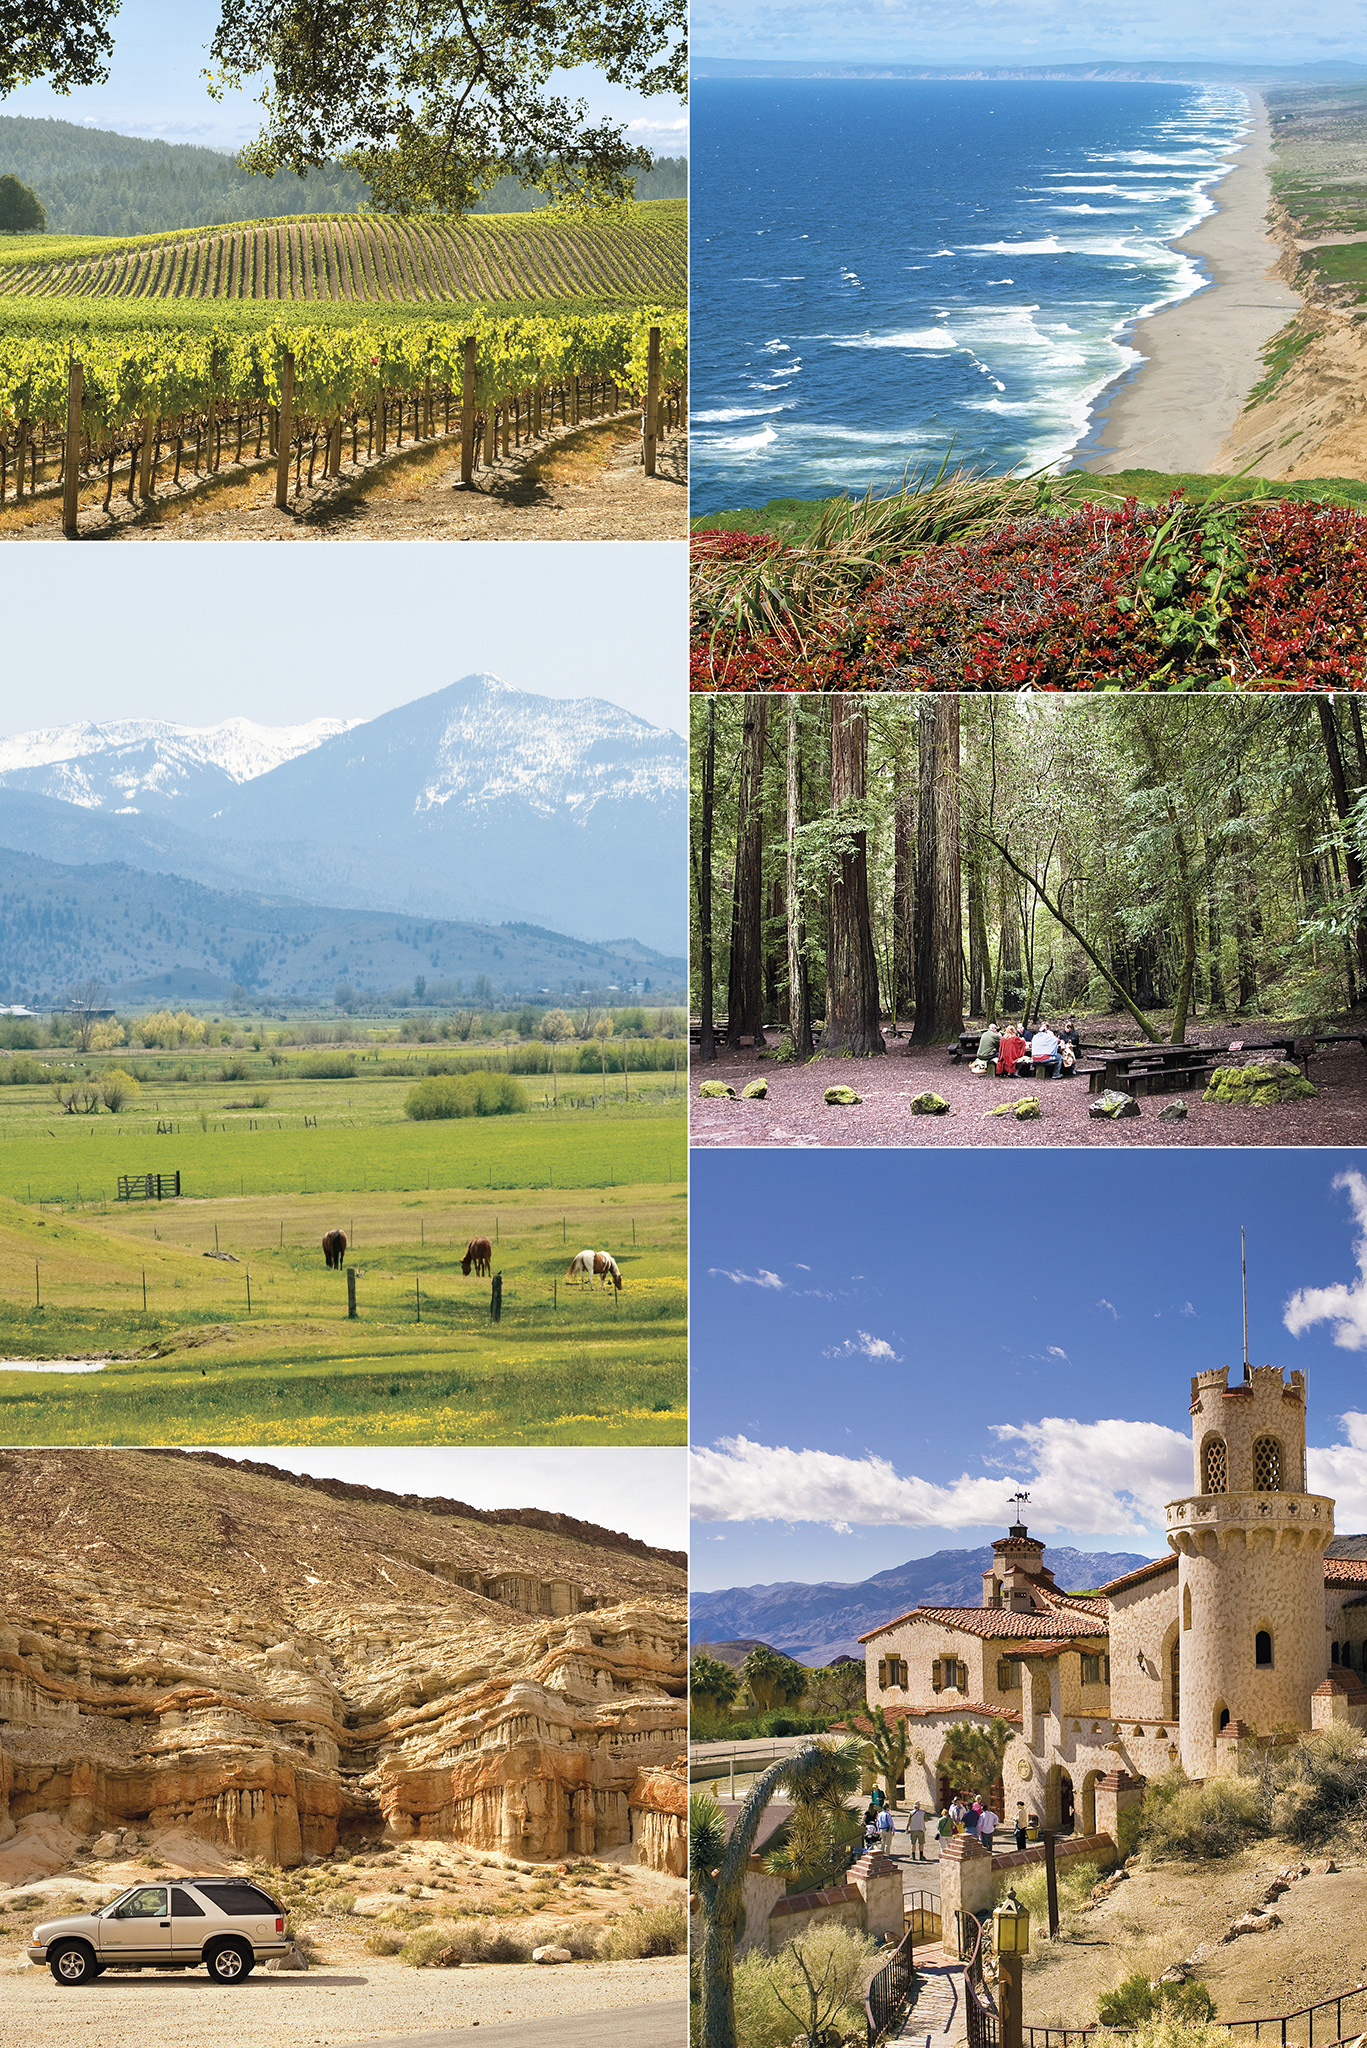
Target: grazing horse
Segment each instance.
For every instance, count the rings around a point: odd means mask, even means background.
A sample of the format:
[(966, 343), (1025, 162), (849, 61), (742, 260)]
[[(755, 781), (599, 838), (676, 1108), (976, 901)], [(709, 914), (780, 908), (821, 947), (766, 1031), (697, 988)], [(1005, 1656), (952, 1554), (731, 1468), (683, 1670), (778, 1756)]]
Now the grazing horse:
[(585, 1249), (577, 1255), (568, 1268), (566, 1279), (580, 1277), (581, 1285), (591, 1285), (593, 1277), (600, 1277), (601, 1285), (605, 1289), (610, 1278), (616, 1291), (620, 1292), (623, 1285), (622, 1277), (616, 1261), (606, 1252)]
[(477, 1277), (485, 1277), (491, 1275), (492, 1243), (487, 1237), (478, 1237), (469, 1241), (465, 1255), (461, 1262), (461, 1271), (464, 1276), (469, 1276), (472, 1266)]
[(333, 1229), (324, 1234), (322, 1243), (327, 1269), (342, 1270), (348, 1241), (345, 1233), (339, 1229)]

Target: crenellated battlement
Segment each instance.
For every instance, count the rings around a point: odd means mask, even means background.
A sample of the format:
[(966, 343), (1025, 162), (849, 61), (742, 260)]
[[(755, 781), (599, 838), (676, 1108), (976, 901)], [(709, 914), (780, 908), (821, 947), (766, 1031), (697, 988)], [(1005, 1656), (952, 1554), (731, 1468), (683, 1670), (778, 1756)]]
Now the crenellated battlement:
[(1304, 1372), (1267, 1365), (1254, 1367), (1231, 1385), (1228, 1368), (1218, 1368), (1191, 1377), (1194, 1496), (1239, 1493), (1300, 1493), (1304, 1491), (1306, 1415)]

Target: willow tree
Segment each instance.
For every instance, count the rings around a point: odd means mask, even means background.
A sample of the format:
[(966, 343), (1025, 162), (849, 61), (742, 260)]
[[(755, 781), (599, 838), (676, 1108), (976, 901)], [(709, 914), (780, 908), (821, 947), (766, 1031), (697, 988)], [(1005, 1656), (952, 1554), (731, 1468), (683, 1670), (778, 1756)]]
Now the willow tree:
[(821, 1049), (866, 1055), (885, 1051), (881, 1032), (877, 967), (870, 918), (866, 799), (868, 736), (868, 707), (863, 697), (844, 695), (831, 699), (831, 819), (834, 863), (831, 880), (826, 1011)]
[(963, 1027), (962, 894), (960, 864), (960, 717), (958, 697), (945, 693), (920, 704), (918, 723), (919, 792), (915, 898), (915, 1019), (910, 1043), (922, 1045), (957, 1036)]

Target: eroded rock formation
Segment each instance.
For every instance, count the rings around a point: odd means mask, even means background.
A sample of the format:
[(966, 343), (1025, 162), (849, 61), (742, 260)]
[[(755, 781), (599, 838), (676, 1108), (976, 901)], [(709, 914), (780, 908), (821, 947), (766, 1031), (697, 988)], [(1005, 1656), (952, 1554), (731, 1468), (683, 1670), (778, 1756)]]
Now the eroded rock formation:
[(684, 1572), (667, 1552), (637, 1553), (542, 1527), (434, 1513), (379, 1496), (335, 1500), (257, 1468), (120, 1451), (65, 1450), (0, 1453), (0, 1843), (30, 1816), (48, 1816), (85, 1838), (119, 1826), (184, 1833), (287, 1867), (361, 1837), (449, 1839), (527, 1859), (598, 1853), (630, 1842), (653, 1869), (682, 1869), (685, 1648)]

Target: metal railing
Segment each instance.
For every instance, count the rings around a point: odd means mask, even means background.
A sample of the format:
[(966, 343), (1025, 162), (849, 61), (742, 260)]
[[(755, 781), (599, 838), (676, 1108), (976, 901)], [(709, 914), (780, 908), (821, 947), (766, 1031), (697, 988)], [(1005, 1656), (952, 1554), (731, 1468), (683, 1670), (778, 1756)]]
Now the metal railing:
[[(1367, 1986), (1360, 1986), (1286, 2014), (1228, 2021), (1216, 2020), (1211, 2023), (1237, 2037), (1251, 2032), (1255, 2043), (1259, 2043), (1264, 2029), (1279, 2048), (1337, 2048), (1340, 2043), (1357, 2039), (1367, 2028)], [(1100, 2030), (1096, 2024), (1070, 2028), (1024, 2027), (1023, 2034), (1024, 2048), (1069, 2048), (1069, 2043), (1083, 2043)], [(1343, 2019), (1344, 2009), (1350, 2009), (1350, 2024), (1346, 2034)], [(1316, 2017), (1324, 2016), (1316, 2036)], [(1124, 2033), (1129, 2029), (1112, 2029), (1108, 2032)], [(1351, 2011), (1356, 2001), (1356, 2015)]]
[(869, 1986), (865, 2001), (865, 2012), (868, 2048), (880, 2040), (886, 2031), (898, 2018), (914, 1990), (916, 1982), (913, 1954), (914, 1932), (910, 1927), (888, 1961), (876, 1974)]
[(959, 1915), (961, 1930), (966, 1931), (963, 1923), (974, 1922), (975, 1930), (963, 1972), (967, 2048), (1000, 2048), (1001, 2034), (1000, 2015), (984, 1980), (985, 1953), (991, 1949), (991, 1922), (970, 1913)]
[(919, 1942), (939, 1941), (942, 1937), (941, 1901), (937, 1894), (921, 1891), (904, 1895), (904, 1919), (907, 1932), (913, 1933)]

